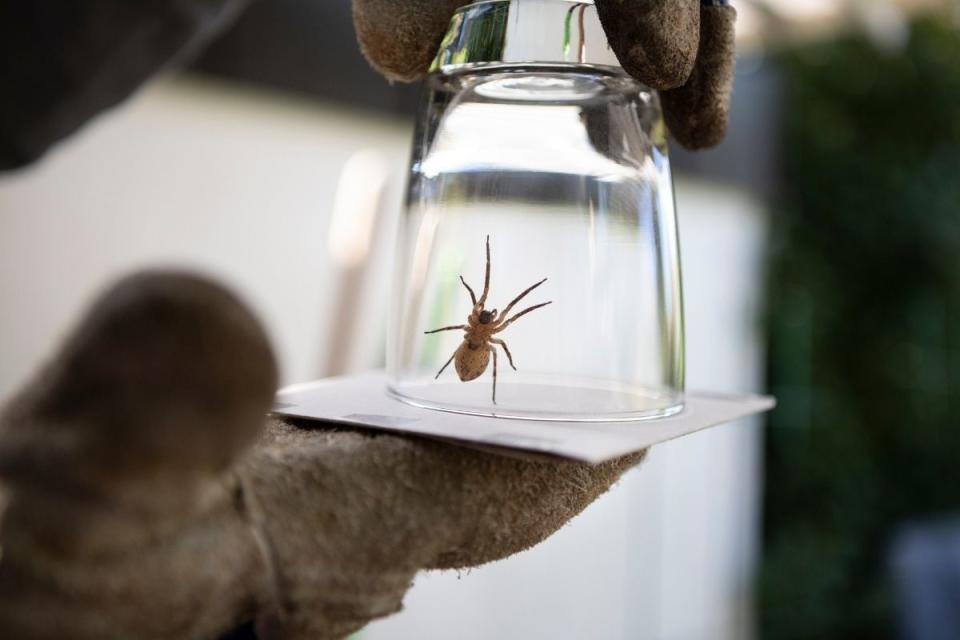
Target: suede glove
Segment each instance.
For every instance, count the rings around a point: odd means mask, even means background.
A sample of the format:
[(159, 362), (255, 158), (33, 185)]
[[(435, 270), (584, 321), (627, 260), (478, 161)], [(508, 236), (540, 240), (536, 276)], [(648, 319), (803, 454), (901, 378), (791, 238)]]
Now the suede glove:
[(339, 638), (398, 610), (415, 574), (421, 569), (470, 567), (505, 557), (539, 543), (582, 510), (644, 456), (642, 452), (596, 466), (560, 461), (531, 461), (475, 451), (439, 442), (268, 418), (277, 378), (273, 353), (257, 320), (233, 295), (207, 280), (180, 273), (146, 273), (126, 279), (102, 296), (56, 356), (0, 415), (0, 478), (5, 505), (0, 523), (0, 637), (22, 640), (180, 640), (249, 637), (290, 640)]
[[(726, 132), (734, 66), (734, 26), (736, 11), (724, 0), (594, 0), (610, 44), (625, 71), (644, 84), (660, 92), (665, 121), (674, 138), (683, 146), (694, 151), (720, 144)], [(353, 0), (354, 22), (361, 48), (371, 65), (390, 80), (413, 81), (425, 75), (456, 9), (468, 0)]]

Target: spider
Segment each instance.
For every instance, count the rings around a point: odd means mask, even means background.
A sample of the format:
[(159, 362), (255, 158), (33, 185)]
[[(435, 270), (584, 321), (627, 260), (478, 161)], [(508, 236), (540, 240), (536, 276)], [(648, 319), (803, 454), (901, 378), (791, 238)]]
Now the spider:
[(499, 315), (497, 309), (487, 310), (484, 307), (489, 292), (490, 278), (490, 242), (488, 234), (486, 241), (486, 266), (483, 292), (479, 300), (461, 275), (460, 280), (469, 293), (473, 307), (465, 325), (448, 326), (424, 332), (428, 334), (451, 330), (464, 330), (464, 339), (454, 353), (436, 375), (436, 380), (451, 363), (455, 360), (455, 368), (461, 381), (470, 381), (476, 379), (486, 371), (492, 353), (493, 359), (493, 379), (492, 402), (496, 405), (497, 351), (493, 345), (498, 345), (503, 348), (511, 367), (516, 371), (509, 348), (503, 340), (493, 337), (504, 330), (515, 321), (524, 315), (552, 303), (551, 301), (530, 306), (512, 317), (506, 319), (513, 307), (522, 299), (545, 282), (546, 278), (530, 286), (513, 299)]

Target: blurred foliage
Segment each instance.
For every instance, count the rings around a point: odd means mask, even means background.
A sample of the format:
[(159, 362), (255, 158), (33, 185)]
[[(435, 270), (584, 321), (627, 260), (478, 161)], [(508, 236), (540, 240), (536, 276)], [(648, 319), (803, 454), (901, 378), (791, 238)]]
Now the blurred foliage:
[(913, 25), (909, 41), (898, 51), (879, 49), (864, 37), (853, 37), (783, 53), (780, 58), (785, 86), (784, 145), (787, 177), (773, 214), (774, 236), (769, 288), (770, 389), (780, 401), (771, 418), (766, 444), (765, 535), (758, 608), (763, 639), (874, 640), (895, 637), (894, 601), (886, 564), (890, 540), (900, 523), (960, 511), (960, 36), (949, 22), (929, 19)]

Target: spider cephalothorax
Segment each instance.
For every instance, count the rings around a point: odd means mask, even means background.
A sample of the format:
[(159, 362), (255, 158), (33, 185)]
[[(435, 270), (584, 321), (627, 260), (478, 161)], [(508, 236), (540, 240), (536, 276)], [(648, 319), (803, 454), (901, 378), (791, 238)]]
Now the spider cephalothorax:
[(549, 305), (552, 301), (533, 305), (508, 318), (509, 313), (516, 304), (533, 290), (545, 282), (546, 278), (528, 287), (509, 303), (500, 314), (497, 309), (487, 310), (484, 307), (489, 291), (490, 279), (490, 243), (487, 235), (486, 242), (486, 263), (484, 288), (479, 301), (472, 289), (460, 275), (460, 279), (470, 296), (473, 306), (466, 325), (449, 326), (424, 332), (428, 334), (451, 330), (464, 330), (464, 339), (454, 353), (436, 375), (437, 379), (453, 360), (459, 377), (463, 381), (475, 380), (486, 370), (492, 353), (493, 361), (493, 380), (492, 401), (496, 405), (497, 353), (494, 344), (502, 347), (512, 368), (516, 370), (511, 353), (504, 340), (493, 337), (522, 316), (539, 308)]

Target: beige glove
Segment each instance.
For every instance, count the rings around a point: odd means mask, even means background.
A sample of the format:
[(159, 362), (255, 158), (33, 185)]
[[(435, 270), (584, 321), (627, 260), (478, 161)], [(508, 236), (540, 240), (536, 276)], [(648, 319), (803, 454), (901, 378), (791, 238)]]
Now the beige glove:
[[(734, 24), (737, 12), (724, 0), (595, 0), (598, 12), (610, 43), (625, 70), (647, 86), (660, 90), (666, 123), (677, 142), (690, 149), (700, 149), (714, 146), (722, 141), (726, 131), (734, 65)], [(372, 66), (389, 79), (413, 81), (425, 75), (455, 10), (468, 0), (353, 0), (354, 21), (361, 48)]]
[(577, 514), (643, 457), (643, 452), (595, 467), (566, 462), (522, 461), (430, 441), (265, 418), (276, 386), (276, 363), (257, 320), (229, 293), (207, 281), (183, 274), (148, 273), (125, 280), (102, 297), (55, 358), (0, 417), (0, 474), (7, 500), (0, 531), (0, 637), (23, 639), (210, 639), (246, 624), (260, 637), (288, 640), (338, 638), (399, 609), (404, 594), (419, 569), (469, 567), (508, 556), (540, 542)]

